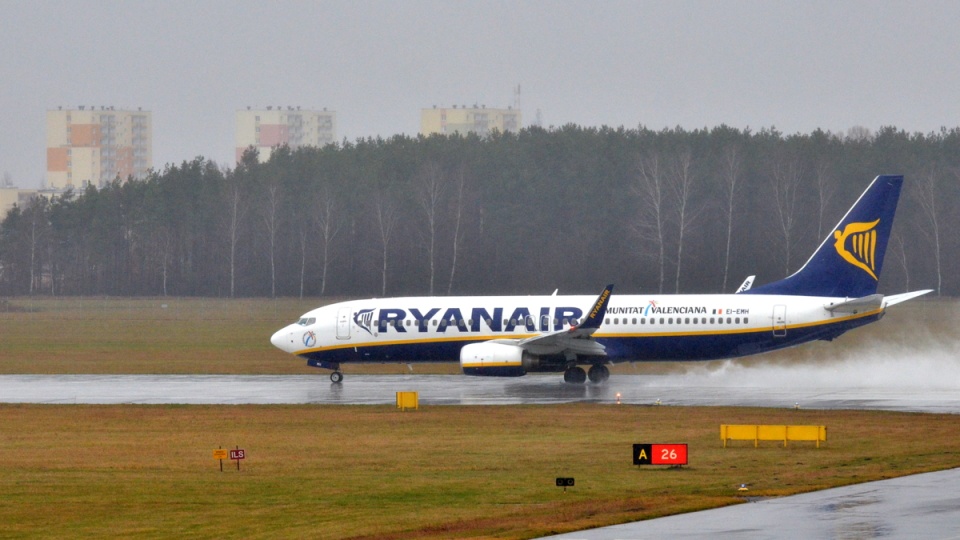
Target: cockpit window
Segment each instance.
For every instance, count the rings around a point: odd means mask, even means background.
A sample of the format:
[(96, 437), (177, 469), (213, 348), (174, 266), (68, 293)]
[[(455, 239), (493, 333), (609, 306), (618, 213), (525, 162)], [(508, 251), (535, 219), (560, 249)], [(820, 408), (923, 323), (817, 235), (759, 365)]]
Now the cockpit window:
[(297, 324), (303, 326), (308, 326), (316, 323), (316, 318), (311, 317), (311, 318), (300, 318)]

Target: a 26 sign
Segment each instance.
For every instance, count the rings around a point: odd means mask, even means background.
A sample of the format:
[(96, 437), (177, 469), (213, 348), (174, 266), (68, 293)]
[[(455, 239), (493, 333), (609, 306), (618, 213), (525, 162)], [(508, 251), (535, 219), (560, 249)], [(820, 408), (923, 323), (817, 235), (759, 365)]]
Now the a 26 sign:
[(633, 444), (633, 463), (636, 465), (669, 465), (676, 466), (688, 464), (688, 459), (687, 444)]

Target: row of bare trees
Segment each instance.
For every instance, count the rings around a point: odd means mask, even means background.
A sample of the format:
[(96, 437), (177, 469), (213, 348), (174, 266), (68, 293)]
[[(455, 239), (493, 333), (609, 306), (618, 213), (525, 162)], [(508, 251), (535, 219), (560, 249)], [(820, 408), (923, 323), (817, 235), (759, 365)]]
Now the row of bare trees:
[(164, 168), (143, 180), (119, 181), (14, 208), (0, 222), (0, 295), (360, 296), (364, 295), (546, 293), (555, 290), (590, 293), (610, 282), (629, 292), (730, 292), (745, 275), (756, 274), (761, 284), (797, 270), (875, 175), (901, 173), (907, 177), (880, 287), (895, 291), (928, 286), (951, 296), (960, 293), (960, 278), (945, 269), (960, 267), (960, 239), (950, 232), (960, 229), (960, 130), (914, 135), (893, 128), (842, 135), (820, 132), (786, 136), (772, 129), (755, 133), (723, 126), (709, 130), (596, 129), (568, 126), (484, 137), (404, 137), (360, 140), (319, 148), (279, 149), (263, 164), (251, 150), (235, 168), (223, 168), (201, 158)]

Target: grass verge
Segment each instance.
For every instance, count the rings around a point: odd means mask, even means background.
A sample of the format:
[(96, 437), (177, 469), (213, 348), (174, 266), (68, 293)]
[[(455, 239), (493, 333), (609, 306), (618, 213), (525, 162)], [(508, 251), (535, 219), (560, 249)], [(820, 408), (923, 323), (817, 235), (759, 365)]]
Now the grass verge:
[[(5, 537), (157, 537), (186, 536), (356, 538), (525, 538), (739, 503), (736, 486), (748, 482), (751, 496), (776, 496), (960, 466), (960, 416), (860, 411), (790, 411), (772, 409), (653, 407), (578, 404), (550, 406), (486, 407), (432, 407), (405, 413), (386, 406), (86, 406), (0, 405), (0, 519)], [(750, 442), (723, 449), (719, 437), (720, 423), (826, 424), (831, 438), (821, 450), (806, 442), (785, 448), (770, 442), (755, 450)], [(631, 465), (631, 444), (641, 442), (688, 442), (691, 464), (681, 469), (639, 468)], [(228, 462), (221, 474), (211, 452), (220, 445), (245, 448), (247, 456), (239, 472)], [(553, 485), (556, 476), (575, 476), (577, 485), (566, 493)]]

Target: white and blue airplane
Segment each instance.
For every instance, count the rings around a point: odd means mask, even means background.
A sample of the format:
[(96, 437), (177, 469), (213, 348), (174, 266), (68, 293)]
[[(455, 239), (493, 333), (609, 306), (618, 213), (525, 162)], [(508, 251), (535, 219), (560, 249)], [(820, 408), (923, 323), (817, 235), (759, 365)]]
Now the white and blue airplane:
[(901, 188), (903, 176), (877, 176), (801, 269), (780, 281), (752, 288), (752, 275), (736, 294), (640, 295), (614, 295), (610, 284), (597, 296), (513, 296), (415, 297), (355, 300), (319, 307), (272, 335), (271, 341), (277, 348), (305, 359), (308, 365), (332, 370), (331, 381), (342, 382), (341, 364), (352, 363), (460, 362), (464, 374), (484, 376), (519, 376), (533, 372), (562, 372), (567, 383), (602, 382), (609, 377), (608, 365), (628, 361), (712, 360), (745, 356), (793, 346), (815, 340), (832, 340), (849, 330), (880, 320), (886, 308), (930, 292), (925, 290), (887, 296), (877, 293), (878, 280)]

